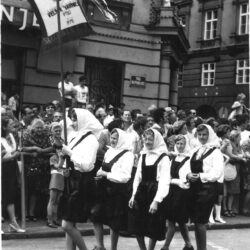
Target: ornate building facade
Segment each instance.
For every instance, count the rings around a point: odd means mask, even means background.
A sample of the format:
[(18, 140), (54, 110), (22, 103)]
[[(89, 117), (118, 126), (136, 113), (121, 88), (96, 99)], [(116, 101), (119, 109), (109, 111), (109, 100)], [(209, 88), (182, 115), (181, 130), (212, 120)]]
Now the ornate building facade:
[(196, 108), (199, 114), (205, 117), (211, 116), (220, 117), (226, 117), (230, 111), (232, 104), (238, 93), (245, 93), (247, 97), (247, 101), (246, 105), (249, 105), (249, 39), (249, 1), (245, 0), (175, 0), (174, 3), (177, 7), (180, 21), (185, 30), (190, 46), (187, 59), (183, 65), (179, 70), (178, 88), (179, 100), (179, 107), (185, 109)]
[[(118, 16), (119, 22), (114, 24), (106, 21), (98, 10), (91, 3), (87, 3), (86, 10), (88, 19), (96, 34), (67, 43), (63, 47), (64, 71), (72, 71), (74, 75), (73, 82), (77, 83), (80, 75), (85, 73), (88, 79), (91, 97), (98, 101), (102, 98), (108, 103), (117, 105), (121, 102), (125, 103), (128, 109), (139, 108), (145, 113), (150, 103), (159, 106), (177, 106), (177, 75), (179, 66), (183, 64), (189, 45), (182, 27), (179, 22), (172, 7), (163, 7), (162, 1), (156, 0), (111, 0), (107, 2), (109, 6)], [(57, 84), (60, 80), (60, 74), (59, 51), (57, 47), (46, 52), (41, 52), (40, 47), (41, 33), (35, 16), (27, 0), (15, 0), (11, 1), (3, 0), (1, 3), (2, 25), (2, 89), (7, 92), (20, 91), (23, 96), (24, 103), (45, 103), (54, 99), (59, 99)]]

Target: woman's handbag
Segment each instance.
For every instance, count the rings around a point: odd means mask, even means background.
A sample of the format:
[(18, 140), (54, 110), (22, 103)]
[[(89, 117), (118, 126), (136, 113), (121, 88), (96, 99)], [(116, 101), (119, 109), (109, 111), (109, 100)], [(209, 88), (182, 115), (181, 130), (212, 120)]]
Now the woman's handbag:
[(224, 168), (224, 177), (225, 181), (231, 181), (235, 179), (236, 179), (237, 175), (237, 173), (236, 166), (231, 164), (232, 163), (227, 163)]
[(230, 163), (229, 162), (230, 158), (228, 156), (224, 155), (225, 159), (224, 164), (224, 180), (227, 181), (231, 181), (235, 179), (236, 179), (237, 175), (237, 173), (236, 166)]

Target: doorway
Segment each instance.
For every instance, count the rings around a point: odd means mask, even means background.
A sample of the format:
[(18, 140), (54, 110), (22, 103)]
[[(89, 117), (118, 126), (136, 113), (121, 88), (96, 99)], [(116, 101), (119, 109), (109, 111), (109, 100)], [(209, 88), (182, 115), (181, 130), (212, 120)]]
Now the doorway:
[(124, 64), (119, 62), (104, 59), (94, 58), (86, 58), (86, 67), (85, 71), (88, 79), (90, 99), (94, 98), (96, 102), (100, 102), (103, 99), (107, 107), (110, 104), (117, 106), (121, 103), (122, 76), (123, 78), (123, 72)]

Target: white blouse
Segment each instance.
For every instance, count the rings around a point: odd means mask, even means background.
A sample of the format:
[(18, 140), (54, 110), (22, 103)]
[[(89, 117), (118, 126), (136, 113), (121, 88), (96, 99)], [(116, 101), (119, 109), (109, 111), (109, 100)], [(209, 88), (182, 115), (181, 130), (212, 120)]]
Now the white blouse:
[[(96, 137), (92, 134), (90, 134), (82, 141), (75, 147), (73, 148), (71, 157), (70, 158), (71, 160), (74, 164), (75, 169), (81, 172), (88, 172), (92, 170), (93, 170), (96, 159), (97, 149), (98, 151), (99, 144)], [(74, 138), (68, 145), (70, 149), (71, 149), (82, 136), (84, 134), (80, 134)]]
[[(107, 179), (113, 182), (120, 183), (127, 183), (131, 177), (131, 173), (134, 161), (134, 156), (132, 152), (129, 151), (125, 153), (117, 160), (119, 161), (115, 162), (111, 169), (111, 173), (110, 171), (107, 175)], [(121, 152), (121, 150), (111, 148), (105, 153), (104, 157), (104, 161), (107, 163), (109, 163), (115, 156)]]
[[(156, 179), (158, 182), (158, 187), (154, 200), (155, 201), (160, 203), (167, 195), (169, 191), (170, 179), (170, 161), (168, 156), (162, 158), (157, 167), (157, 175)], [(138, 165), (135, 177), (133, 184), (133, 197), (135, 196), (137, 189), (142, 179), (142, 154), (139, 159)], [(145, 161), (146, 165), (153, 165), (159, 157), (159, 154), (150, 153), (146, 155), (146, 157)]]
[(6, 139), (6, 138), (1, 137), (1, 143), (4, 148), (5, 148), (6, 152), (6, 156), (10, 157), (12, 154), (12, 153), (16, 151), (17, 147), (16, 142), (13, 135), (11, 133), (9, 134), (11, 141), (11, 146), (9, 143)]
[[(215, 182), (221, 179), (224, 174), (224, 161), (223, 156), (220, 150), (216, 148), (214, 151), (203, 160), (203, 171), (200, 175), (201, 182), (205, 183), (208, 182)], [(209, 149), (208, 147), (205, 152), (202, 154), (205, 154)]]

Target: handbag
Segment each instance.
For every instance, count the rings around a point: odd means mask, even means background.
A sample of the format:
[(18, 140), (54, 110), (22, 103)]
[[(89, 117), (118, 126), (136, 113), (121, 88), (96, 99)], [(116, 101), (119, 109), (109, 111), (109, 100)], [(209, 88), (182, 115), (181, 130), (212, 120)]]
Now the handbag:
[(231, 181), (235, 179), (236, 179), (237, 175), (237, 173), (236, 166), (230, 163), (226, 163), (224, 169), (224, 180), (227, 181)]

